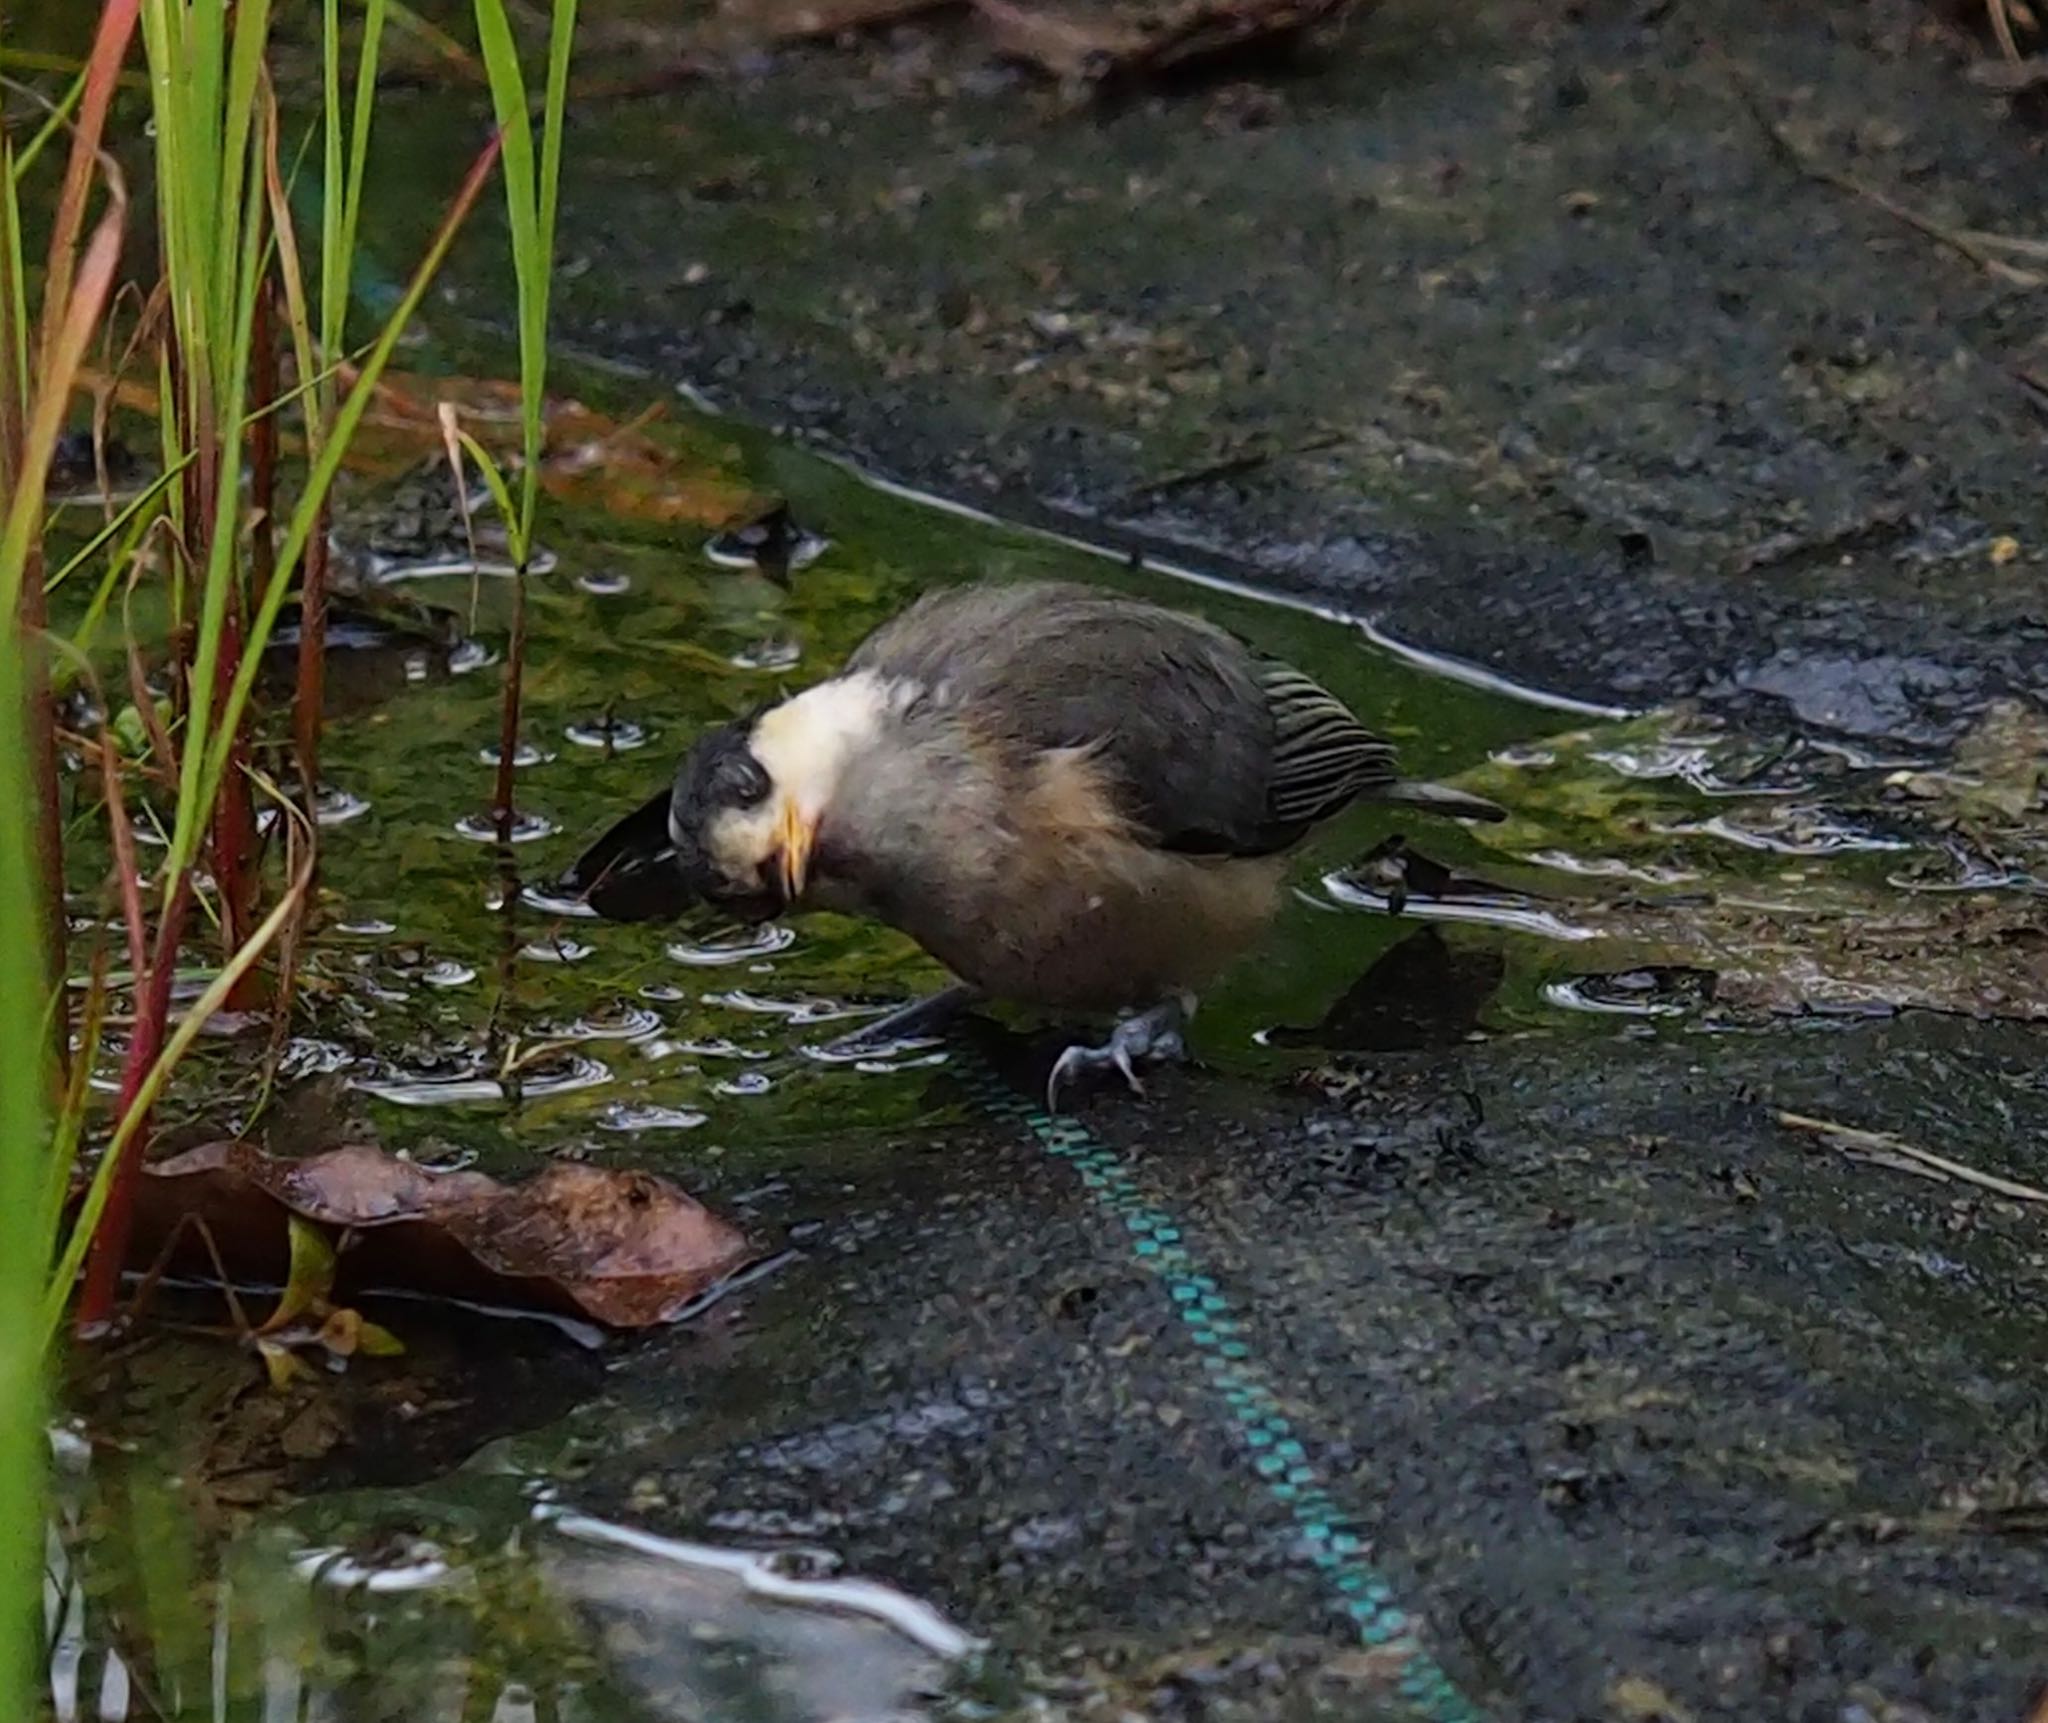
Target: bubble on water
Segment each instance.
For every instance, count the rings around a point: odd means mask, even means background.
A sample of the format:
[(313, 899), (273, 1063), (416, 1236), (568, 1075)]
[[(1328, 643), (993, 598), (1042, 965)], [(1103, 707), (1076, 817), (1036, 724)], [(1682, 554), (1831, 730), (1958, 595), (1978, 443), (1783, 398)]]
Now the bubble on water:
[[(509, 841), (515, 844), (536, 841), (554, 835), (561, 829), (556, 823), (539, 813), (529, 811), (515, 814), (509, 829)], [(493, 843), (498, 841), (498, 819), (494, 812), (465, 815), (453, 824), (455, 834), (471, 841)]]
[(694, 942), (678, 941), (667, 945), (667, 955), (673, 961), (690, 967), (714, 967), (743, 963), (787, 950), (795, 943), (795, 932), (783, 923), (768, 922), (726, 938)]
[[(518, 770), (552, 763), (557, 756), (552, 752), (543, 750), (530, 742), (522, 741), (515, 748), (513, 764)], [(495, 767), (500, 763), (501, 751), (498, 745), (494, 743), (479, 750), (479, 758), (482, 764)]]
[(683, 989), (667, 983), (651, 983), (640, 987), (639, 992), (642, 997), (658, 1003), (675, 1003), (684, 1001), (688, 996)]
[[(421, 1107), (498, 1101), (506, 1097), (506, 1086), (501, 1077), (474, 1057), (456, 1055), (427, 1065), (382, 1064), (352, 1078), (349, 1087), (399, 1105)], [(569, 1053), (524, 1068), (518, 1075), (518, 1087), (525, 1098), (540, 1098), (600, 1086), (613, 1080), (609, 1067), (585, 1054)]]
[(799, 664), (802, 657), (802, 647), (795, 641), (784, 639), (769, 639), (750, 644), (731, 656), (728, 661), (735, 667), (743, 670), (767, 672), (786, 672)]
[(642, 747), (652, 739), (652, 733), (633, 720), (601, 715), (574, 721), (564, 726), (564, 734), (567, 740), (580, 746), (614, 752), (624, 752)]
[(443, 959), (429, 964), (421, 973), (420, 978), (424, 984), (441, 989), (450, 989), (466, 985), (476, 978), (477, 972), (473, 967), (457, 961)]
[(613, 570), (588, 571), (575, 577), (574, 584), (586, 593), (598, 596), (613, 596), (626, 593), (631, 587), (631, 577), (622, 572)]
[(573, 964), (591, 955), (596, 947), (563, 935), (530, 942), (521, 948), (520, 956), (537, 962), (564, 964)]
[(1781, 806), (1716, 816), (1704, 821), (1680, 823), (1660, 828), (1667, 835), (1708, 836), (1754, 851), (1791, 856), (1818, 856), (1842, 853), (1903, 852), (1916, 847), (1903, 838), (1883, 833), (1818, 808)]
[(396, 924), (379, 918), (367, 917), (337, 922), (334, 926), (334, 931), (347, 936), (378, 937), (397, 932)]
[(1411, 890), (1403, 895), (1398, 906), (1386, 890), (1377, 889), (1340, 870), (1324, 875), (1321, 883), (1330, 900), (1344, 908), (1382, 914), (1398, 914), (1418, 920), (1473, 923), (1496, 926), (1572, 943), (1597, 938), (1596, 930), (1566, 921), (1522, 895), (1507, 892), (1436, 898)]
[(463, 639), (450, 651), (447, 662), (451, 674), (462, 675), (493, 666), (499, 661), (499, 654), (487, 644), (473, 639)]
[(797, 524), (787, 504), (777, 504), (751, 519), (732, 524), (709, 539), (704, 548), (705, 559), (717, 567), (733, 569), (758, 569), (781, 578), (809, 566), (828, 549), (831, 541)]
[(893, 1058), (883, 1057), (870, 1057), (854, 1061), (853, 1069), (861, 1074), (874, 1075), (887, 1075), (920, 1069), (941, 1067), (949, 1063), (952, 1056), (949, 1051), (941, 1050), (919, 1055)]
[(1681, 967), (1647, 966), (1626, 971), (1578, 976), (1545, 984), (1541, 991), (1545, 1002), (1562, 1009), (1596, 1014), (1647, 1017), (1679, 1015), (1712, 1001), (1717, 978), (1712, 971)]
[(547, 1040), (574, 1041), (618, 1040), (630, 1042), (643, 1040), (658, 1033), (663, 1026), (661, 1017), (652, 1010), (622, 1002), (606, 1010), (585, 1014), (565, 1024), (550, 1024), (538, 1032)]
[(942, 1036), (912, 1035), (871, 1041), (843, 1038), (839, 1041), (805, 1045), (801, 1050), (806, 1058), (823, 1065), (850, 1068), (873, 1075), (943, 1064), (949, 1059)]
[[(584, 898), (559, 895), (546, 884), (530, 884), (522, 887), (518, 900), (524, 905), (542, 914), (558, 918), (597, 919), (597, 912)], [(504, 909), (506, 901), (502, 889), (494, 888), (486, 893), (482, 903), (489, 913), (498, 913)]]
[(685, 1130), (698, 1128), (707, 1122), (709, 1115), (686, 1109), (653, 1104), (614, 1102), (604, 1108), (596, 1121), (599, 1129), (628, 1134), (662, 1130)]
[(1508, 746), (1494, 751), (1488, 756), (1492, 762), (1511, 769), (1539, 769), (1556, 764), (1558, 756), (1554, 749), (1535, 743), (1525, 743)]
[(371, 1561), (336, 1546), (302, 1549), (293, 1558), (293, 1568), (308, 1584), (354, 1595), (392, 1595), (438, 1589), (455, 1573), (440, 1547), (425, 1539), (404, 1535), (394, 1541), (387, 1553)]
[(702, 1003), (753, 1014), (780, 1017), (793, 1024), (813, 1024), (879, 1014), (883, 1007), (846, 1004), (824, 997), (775, 998), (736, 989), (727, 992), (703, 995)]
[[(335, 785), (323, 784), (316, 787), (314, 805), (314, 824), (323, 827), (334, 827), (350, 823), (371, 811), (372, 804), (368, 799)], [(273, 804), (258, 811), (257, 818), (258, 829), (266, 833), (273, 829), (281, 812)]]
[(1553, 849), (1533, 852), (1526, 858), (1532, 863), (1581, 877), (1624, 879), (1661, 886), (1692, 882), (1700, 877), (1696, 872), (1675, 866), (1630, 863), (1615, 856), (1579, 857), (1564, 851)]
[(650, 1060), (661, 1060), (679, 1056), (710, 1059), (732, 1059), (744, 1061), (761, 1061), (771, 1056), (767, 1049), (742, 1045), (726, 1037), (692, 1038), (656, 1037), (638, 1043), (641, 1053)]
[(1594, 751), (1589, 758), (1635, 781), (1676, 780), (1707, 796), (1795, 796), (1813, 791), (1813, 777), (1799, 768), (1801, 760), (1807, 758), (1803, 745), (1795, 740), (1744, 745), (1725, 735), (1677, 736)]
[(745, 1071), (728, 1078), (719, 1080), (712, 1085), (714, 1092), (723, 1095), (740, 1097), (764, 1095), (774, 1087), (773, 1079), (762, 1071)]
[(1952, 839), (1944, 843), (1941, 855), (1928, 857), (1919, 865), (1887, 875), (1887, 882), (1897, 889), (1920, 894), (1948, 894), (2011, 890), (2048, 891), (2048, 885), (2027, 873)]
[(355, 1056), (351, 1050), (339, 1043), (308, 1037), (296, 1037), (288, 1042), (279, 1062), (279, 1074), (289, 1080), (334, 1073), (344, 1069), (354, 1062)]

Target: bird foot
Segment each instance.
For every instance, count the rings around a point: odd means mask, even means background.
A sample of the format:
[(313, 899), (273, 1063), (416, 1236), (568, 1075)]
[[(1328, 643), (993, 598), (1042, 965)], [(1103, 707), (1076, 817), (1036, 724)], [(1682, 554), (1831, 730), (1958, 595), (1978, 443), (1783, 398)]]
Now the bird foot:
[(1147, 1092), (1136, 1065), (1186, 1058), (1184, 1030), (1192, 1009), (1192, 1002), (1176, 999), (1120, 1021), (1105, 1044), (1098, 1047), (1071, 1045), (1057, 1059), (1049, 1076), (1046, 1093), (1047, 1112), (1057, 1114), (1062, 1087), (1111, 1069), (1120, 1074), (1132, 1092), (1142, 1097)]

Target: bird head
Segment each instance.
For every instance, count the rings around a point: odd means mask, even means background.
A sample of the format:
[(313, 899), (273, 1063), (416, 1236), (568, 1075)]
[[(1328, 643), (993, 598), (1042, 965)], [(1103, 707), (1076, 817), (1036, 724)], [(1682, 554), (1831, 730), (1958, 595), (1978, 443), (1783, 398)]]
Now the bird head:
[(670, 800), (668, 824), (678, 864), (695, 892), (743, 919), (764, 920), (782, 911), (802, 895), (812, 830), (798, 817), (794, 801), (751, 747), (751, 725), (743, 722), (717, 728), (700, 737), (679, 765)]
[(799, 903), (810, 883), (821, 821), (840, 791), (849, 762), (876, 738), (890, 705), (891, 692), (869, 676), (833, 678), (750, 718), (701, 736), (679, 768), (670, 801), (669, 826), (679, 865), (695, 890), (736, 915), (763, 920)]

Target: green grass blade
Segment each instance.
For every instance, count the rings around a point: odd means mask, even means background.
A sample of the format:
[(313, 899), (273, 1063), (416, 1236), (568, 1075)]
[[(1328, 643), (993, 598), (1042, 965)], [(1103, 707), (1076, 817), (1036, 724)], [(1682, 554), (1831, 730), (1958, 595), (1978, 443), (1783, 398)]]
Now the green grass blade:
[(32, 168), (35, 161), (52, 138), (62, 132), (77, 109), (87, 87), (87, 72), (81, 71), (75, 78), (64, 95), (52, 109), (42, 124), (16, 156), (11, 169), (11, 176), (17, 184)]
[[(0, 1253), (0, 1603), (0, 1716), (34, 1717), (33, 1672), (40, 1663), (32, 1602), (39, 1594), (43, 1549), (42, 1489), (44, 1465), (42, 1342), (35, 1317), (44, 1262), (39, 1240), (26, 1240)], [(36, 818), (23, 713), (23, 654), (10, 648), (0, 652), (0, 1008), (13, 1023), (33, 1027), (43, 1018), (47, 991), (42, 972), (41, 882), (33, 845)], [(40, 1212), (46, 1136), (43, 1071), (33, 1049), (0, 1086), (0, 1212), (23, 1220)]]
[(502, 0), (474, 0), (480, 43), (503, 147), (505, 198), (519, 302), (518, 331), (525, 458), (519, 512), (506, 523), (515, 537), (516, 560), (523, 561), (538, 499), (539, 418), (545, 385), (545, 278), (547, 267), (540, 234), (533, 133), (528, 112), (527, 86)]
[[(500, 154), (495, 142), (479, 154), (394, 312), (361, 363), (355, 383), (341, 404), (325, 446), (311, 466), (276, 554), (275, 575), (260, 601), (249, 631), (250, 649), (245, 652), (225, 710), (230, 718), (245, 708), (261, 665), (256, 644), (267, 639), (341, 462), (403, 333), (431, 285)], [(209, 800), (226, 767), (233, 730), (218, 731), (209, 742), (200, 791)]]
[(355, 86), (347, 176), (342, 194), (341, 251), (344, 268), (333, 304), (333, 327), (323, 343), (328, 353), (337, 350), (343, 338), (353, 262), (356, 252), (386, 8), (384, 0), (366, 0)]

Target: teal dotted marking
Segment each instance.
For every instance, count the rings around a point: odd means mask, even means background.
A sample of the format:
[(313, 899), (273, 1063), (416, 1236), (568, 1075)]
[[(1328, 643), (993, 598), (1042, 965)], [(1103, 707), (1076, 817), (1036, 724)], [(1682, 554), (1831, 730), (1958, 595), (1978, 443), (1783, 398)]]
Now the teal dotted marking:
[(1344, 1516), (1257, 1363), (1231, 1304), (1184, 1243), (1181, 1227), (1151, 1203), (1120, 1157), (1077, 1122), (1052, 1117), (1016, 1094), (976, 1057), (962, 1071), (987, 1111), (1021, 1126), (1049, 1155), (1073, 1167), (1086, 1191), (1130, 1234), (1132, 1254), (1159, 1280), (1201, 1360), (1206, 1376), (1234, 1418), (1255, 1470), (1271, 1496), (1288, 1512), (1313, 1564), (1319, 1569), (1365, 1645), (1397, 1659), (1396, 1689), (1415, 1714), (1434, 1723), (1483, 1723), (1482, 1713), (1463, 1695), (1418, 1639), (1414, 1618), (1401, 1609), (1389, 1584), (1368, 1559), (1361, 1538), (1343, 1527)]

